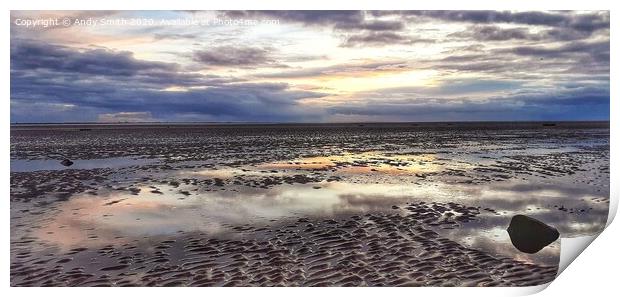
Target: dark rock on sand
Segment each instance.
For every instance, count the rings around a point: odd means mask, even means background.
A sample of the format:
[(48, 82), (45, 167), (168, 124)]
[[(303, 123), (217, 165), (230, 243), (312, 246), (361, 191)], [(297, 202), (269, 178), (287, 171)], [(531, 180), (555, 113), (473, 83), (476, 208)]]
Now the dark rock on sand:
[(65, 159), (60, 162), (63, 166), (67, 166), (67, 167), (72, 165), (74, 164), (71, 160), (67, 159)]
[(559, 233), (556, 229), (542, 222), (530, 217), (523, 215), (515, 215), (511, 220), (510, 224), (507, 230), (510, 236), (512, 244), (521, 252), (533, 254), (536, 253), (546, 246), (558, 239)]

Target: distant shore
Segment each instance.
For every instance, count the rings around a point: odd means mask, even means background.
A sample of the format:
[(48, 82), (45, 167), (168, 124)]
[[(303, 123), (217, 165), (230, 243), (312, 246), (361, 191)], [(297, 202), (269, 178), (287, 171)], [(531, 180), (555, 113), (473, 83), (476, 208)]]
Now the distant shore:
[(345, 123), (305, 123), (251, 122), (140, 122), (106, 123), (91, 122), (77, 123), (11, 123), (11, 129), (36, 129), (40, 128), (49, 129), (72, 129), (89, 128), (93, 129), (126, 128), (186, 128), (217, 127), (313, 127), (321, 128), (340, 127), (356, 127), (383, 128), (387, 127), (400, 128), (407, 128), (414, 127), (423, 129), (426, 128), (448, 128), (453, 129), (457, 128), (474, 129), (480, 128), (491, 129), (510, 129), (514, 128), (523, 129), (538, 128), (542, 127), (549, 128), (557, 127), (564, 128), (610, 128), (610, 121), (480, 121), (478, 122), (367, 122)]

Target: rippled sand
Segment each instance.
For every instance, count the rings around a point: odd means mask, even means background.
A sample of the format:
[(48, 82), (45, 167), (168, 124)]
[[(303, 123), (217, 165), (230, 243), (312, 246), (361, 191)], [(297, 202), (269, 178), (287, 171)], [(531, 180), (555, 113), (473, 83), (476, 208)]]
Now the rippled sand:
[[(15, 128), (11, 135), (11, 285), (16, 286), (437, 286), (524, 286), (547, 283), (555, 278), (560, 248), (558, 240), (534, 255), (521, 253), (512, 246), (505, 230), (512, 215), (527, 214), (557, 228), (563, 237), (600, 233), (606, 221), (609, 199), (609, 123), (566, 124), (548, 129), (534, 123), (503, 126), (380, 125), (372, 126), (225, 126), (133, 127), (103, 126), (86, 131), (65, 127), (45, 129), (35, 127)], [(54, 163), (59, 156), (75, 160), (76, 167), (59, 168)]]

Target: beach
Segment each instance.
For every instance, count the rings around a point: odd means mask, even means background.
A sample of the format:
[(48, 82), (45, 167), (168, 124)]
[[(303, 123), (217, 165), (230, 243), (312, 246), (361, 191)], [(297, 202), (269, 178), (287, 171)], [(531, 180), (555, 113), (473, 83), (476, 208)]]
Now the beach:
[[(562, 238), (597, 234), (605, 227), (609, 205), (609, 122), (472, 122), (458, 123), (255, 124), (207, 124), (173, 123), (131, 124), (11, 125), (11, 286), (529, 286), (547, 283), (556, 277), (561, 246), (559, 239), (533, 254), (516, 250), (506, 230), (512, 217), (520, 214), (533, 217), (558, 230)], [(59, 163), (66, 159), (73, 163), (68, 167)]]

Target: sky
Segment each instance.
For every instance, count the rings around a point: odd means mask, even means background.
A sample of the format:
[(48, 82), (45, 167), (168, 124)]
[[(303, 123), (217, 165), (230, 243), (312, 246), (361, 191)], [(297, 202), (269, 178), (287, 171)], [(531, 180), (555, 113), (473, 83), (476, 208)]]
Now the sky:
[(610, 103), (610, 17), (608, 11), (11, 11), (10, 57), (11, 122), (240, 122), (367, 122), (608, 120)]

